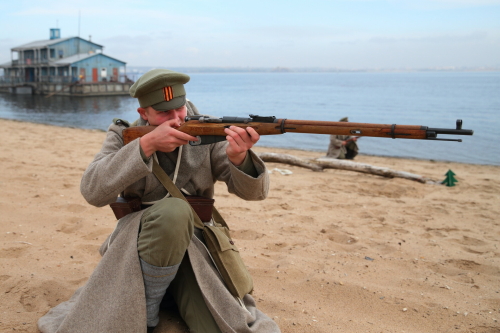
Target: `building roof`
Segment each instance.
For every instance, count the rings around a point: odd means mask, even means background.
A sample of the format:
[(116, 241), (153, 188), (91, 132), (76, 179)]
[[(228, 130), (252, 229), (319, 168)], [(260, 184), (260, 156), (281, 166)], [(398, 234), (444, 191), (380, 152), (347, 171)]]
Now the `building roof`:
[(78, 54), (64, 58), (49, 62), (52, 64), (50, 65), (53, 65), (58, 66), (71, 64), (92, 57), (99, 53), (81, 53), (83, 54)]
[(84, 54), (79, 54), (57, 60), (50, 63), (50, 65), (55, 66), (61, 66), (66, 65), (73, 64), (78, 62), (95, 56), (99, 56), (100, 55), (114, 60), (120, 62), (124, 64), (126, 64), (126, 62), (124, 62), (115, 58), (106, 55), (102, 53), (82, 53)]
[(43, 40), (36, 41), (21, 45), (22, 46), (15, 47), (10, 50), (15, 51), (19, 51), (29, 49), (39, 48), (46, 47), (52, 45), (57, 44), (64, 41), (76, 38), (80, 39), (100, 47), (104, 47), (102, 45), (89, 41), (83, 39), (79, 37), (69, 37), (65, 38), (62, 38)]

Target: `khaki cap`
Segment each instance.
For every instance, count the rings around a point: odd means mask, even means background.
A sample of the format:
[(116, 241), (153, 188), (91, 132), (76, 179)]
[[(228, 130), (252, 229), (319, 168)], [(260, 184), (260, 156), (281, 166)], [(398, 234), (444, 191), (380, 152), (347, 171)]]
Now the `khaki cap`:
[(140, 106), (144, 108), (150, 106), (159, 111), (166, 111), (179, 108), (186, 103), (186, 93), (183, 85), (191, 79), (188, 75), (165, 69), (153, 69), (142, 75), (130, 88), (129, 92), (131, 96), (138, 99)]

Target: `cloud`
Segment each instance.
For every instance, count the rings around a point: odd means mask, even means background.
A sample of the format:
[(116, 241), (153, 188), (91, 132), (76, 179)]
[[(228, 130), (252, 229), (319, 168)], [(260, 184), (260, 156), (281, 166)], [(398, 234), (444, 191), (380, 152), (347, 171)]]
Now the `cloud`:
[(471, 6), (477, 7), (478, 6), (485, 6), (500, 5), (500, 0), (330, 0), (330, 1), (339, 3), (358, 2), (356, 3), (369, 2), (380, 2), (386, 2), (391, 4), (408, 5), (412, 7), (416, 7), (435, 6), (443, 5), (456, 7)]
[(249, 29), (242, 29), (241, 33), (257, 36), (260, 38), (272, 39), (274, 40), (283, 38), (304, 39), (316, 39), (331, 38), (337, 36), (341, 36), (357, 32), (356, 28), (338, 27), (333, 24), (332, 26), (322, 25), (311, 25), (301, 26), (300, 24), (296, 26), (287, 25), (277, 26), (265, 26)]
[(396, 3), (403, 4), (411, 8), (422, 10), (434, 10), (445, 9), (464, 8), (477, 7), (492, 6), (496, 6), (500, 5), (500, 0), (419, 0), (417, 1), (413, 0), (386, 0), (392, 3)]
[(444, 3), (452, 5), (471, 5), (475, 6), (494, 5), (500, 5), (500, 0), (428, 0), (429, 2)]
[(373, 37), (369, 39), (369, 42), (378, 43), (392, 44), (397, 43), (438, 43), (461, 42), (479, 41), (487, 39), (489, 36), (488, 32), (484, 31), (478, 31), (467, 34), (460, 34), (437, 35), (433, 36), (411, 37)]
[(218, 21), (209, 17), (199, 16), (195, 16), (178, 11), (170, 10), (167, 3), (156, 3), (149, 5), (134, 1), (107, 2), (98, 0), (83, 0), (67, 2), (63, 4), (58, 0), (49, 0), (51, 1), (38, 2), (28, 1), (33, 3), (33, 5), (25, 6), (21, 10), (10, 13), (11, 15), (21, 17), (31, 17), (52, 16), (64, 18), (70, 17), (74, 19), (80, 17), (82, 21), (98, 21), (100, 26), (105, 28), (108, 21), (115, 23), (121, 19), (122, 23), (139, 30), (143, 30), (142, 26), (150, 28), (157, 26), (185, 25), (189, 22), (197, 24), (212, 24)]

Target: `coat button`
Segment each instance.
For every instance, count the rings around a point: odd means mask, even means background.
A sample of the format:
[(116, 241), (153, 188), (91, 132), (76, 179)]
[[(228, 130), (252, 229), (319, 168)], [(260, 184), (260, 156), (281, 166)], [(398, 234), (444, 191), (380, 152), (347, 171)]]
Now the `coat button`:
[(231, 245), (234, 245), (234, 242), (231, 240), (229, 241)]

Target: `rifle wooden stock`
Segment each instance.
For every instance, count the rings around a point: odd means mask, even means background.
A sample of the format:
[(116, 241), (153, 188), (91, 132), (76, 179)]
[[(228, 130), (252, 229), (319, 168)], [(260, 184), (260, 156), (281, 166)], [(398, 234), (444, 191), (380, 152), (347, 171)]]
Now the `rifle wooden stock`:
[[(241, 122), (202, 122), (198, 120), (188, 120), (177, 129), (180, 131), (195, 136), (226, 136), (224, 129), (230, 126), (235, 126), (243, 128), (252, 127), (260, 135), (276, 135), (286, 133), (303, 133), (316, 134), (361, 136), (409, 139), (424, 139), (445, 140), (447, 139), (436, 139), (437, 134), (472, 135), (473, 131), (459, 129), (457, 124), (457, 129), (433, 129), (425, 126), (413, 125), (378, 124), (322, 121), (281, 119), (277, 119), (273, 122), (250, 121), (245, 123)], [(123, 134), (124, 143), (126, 144), (154, 130), (155, 126), (138, 126), (124, 129)]]
[(125, 145), (134, 140), (141, 137), (150, 132), (156, 128), (156, 126), (134, 126), (125, 129), (122, 131), (123, 139)]

